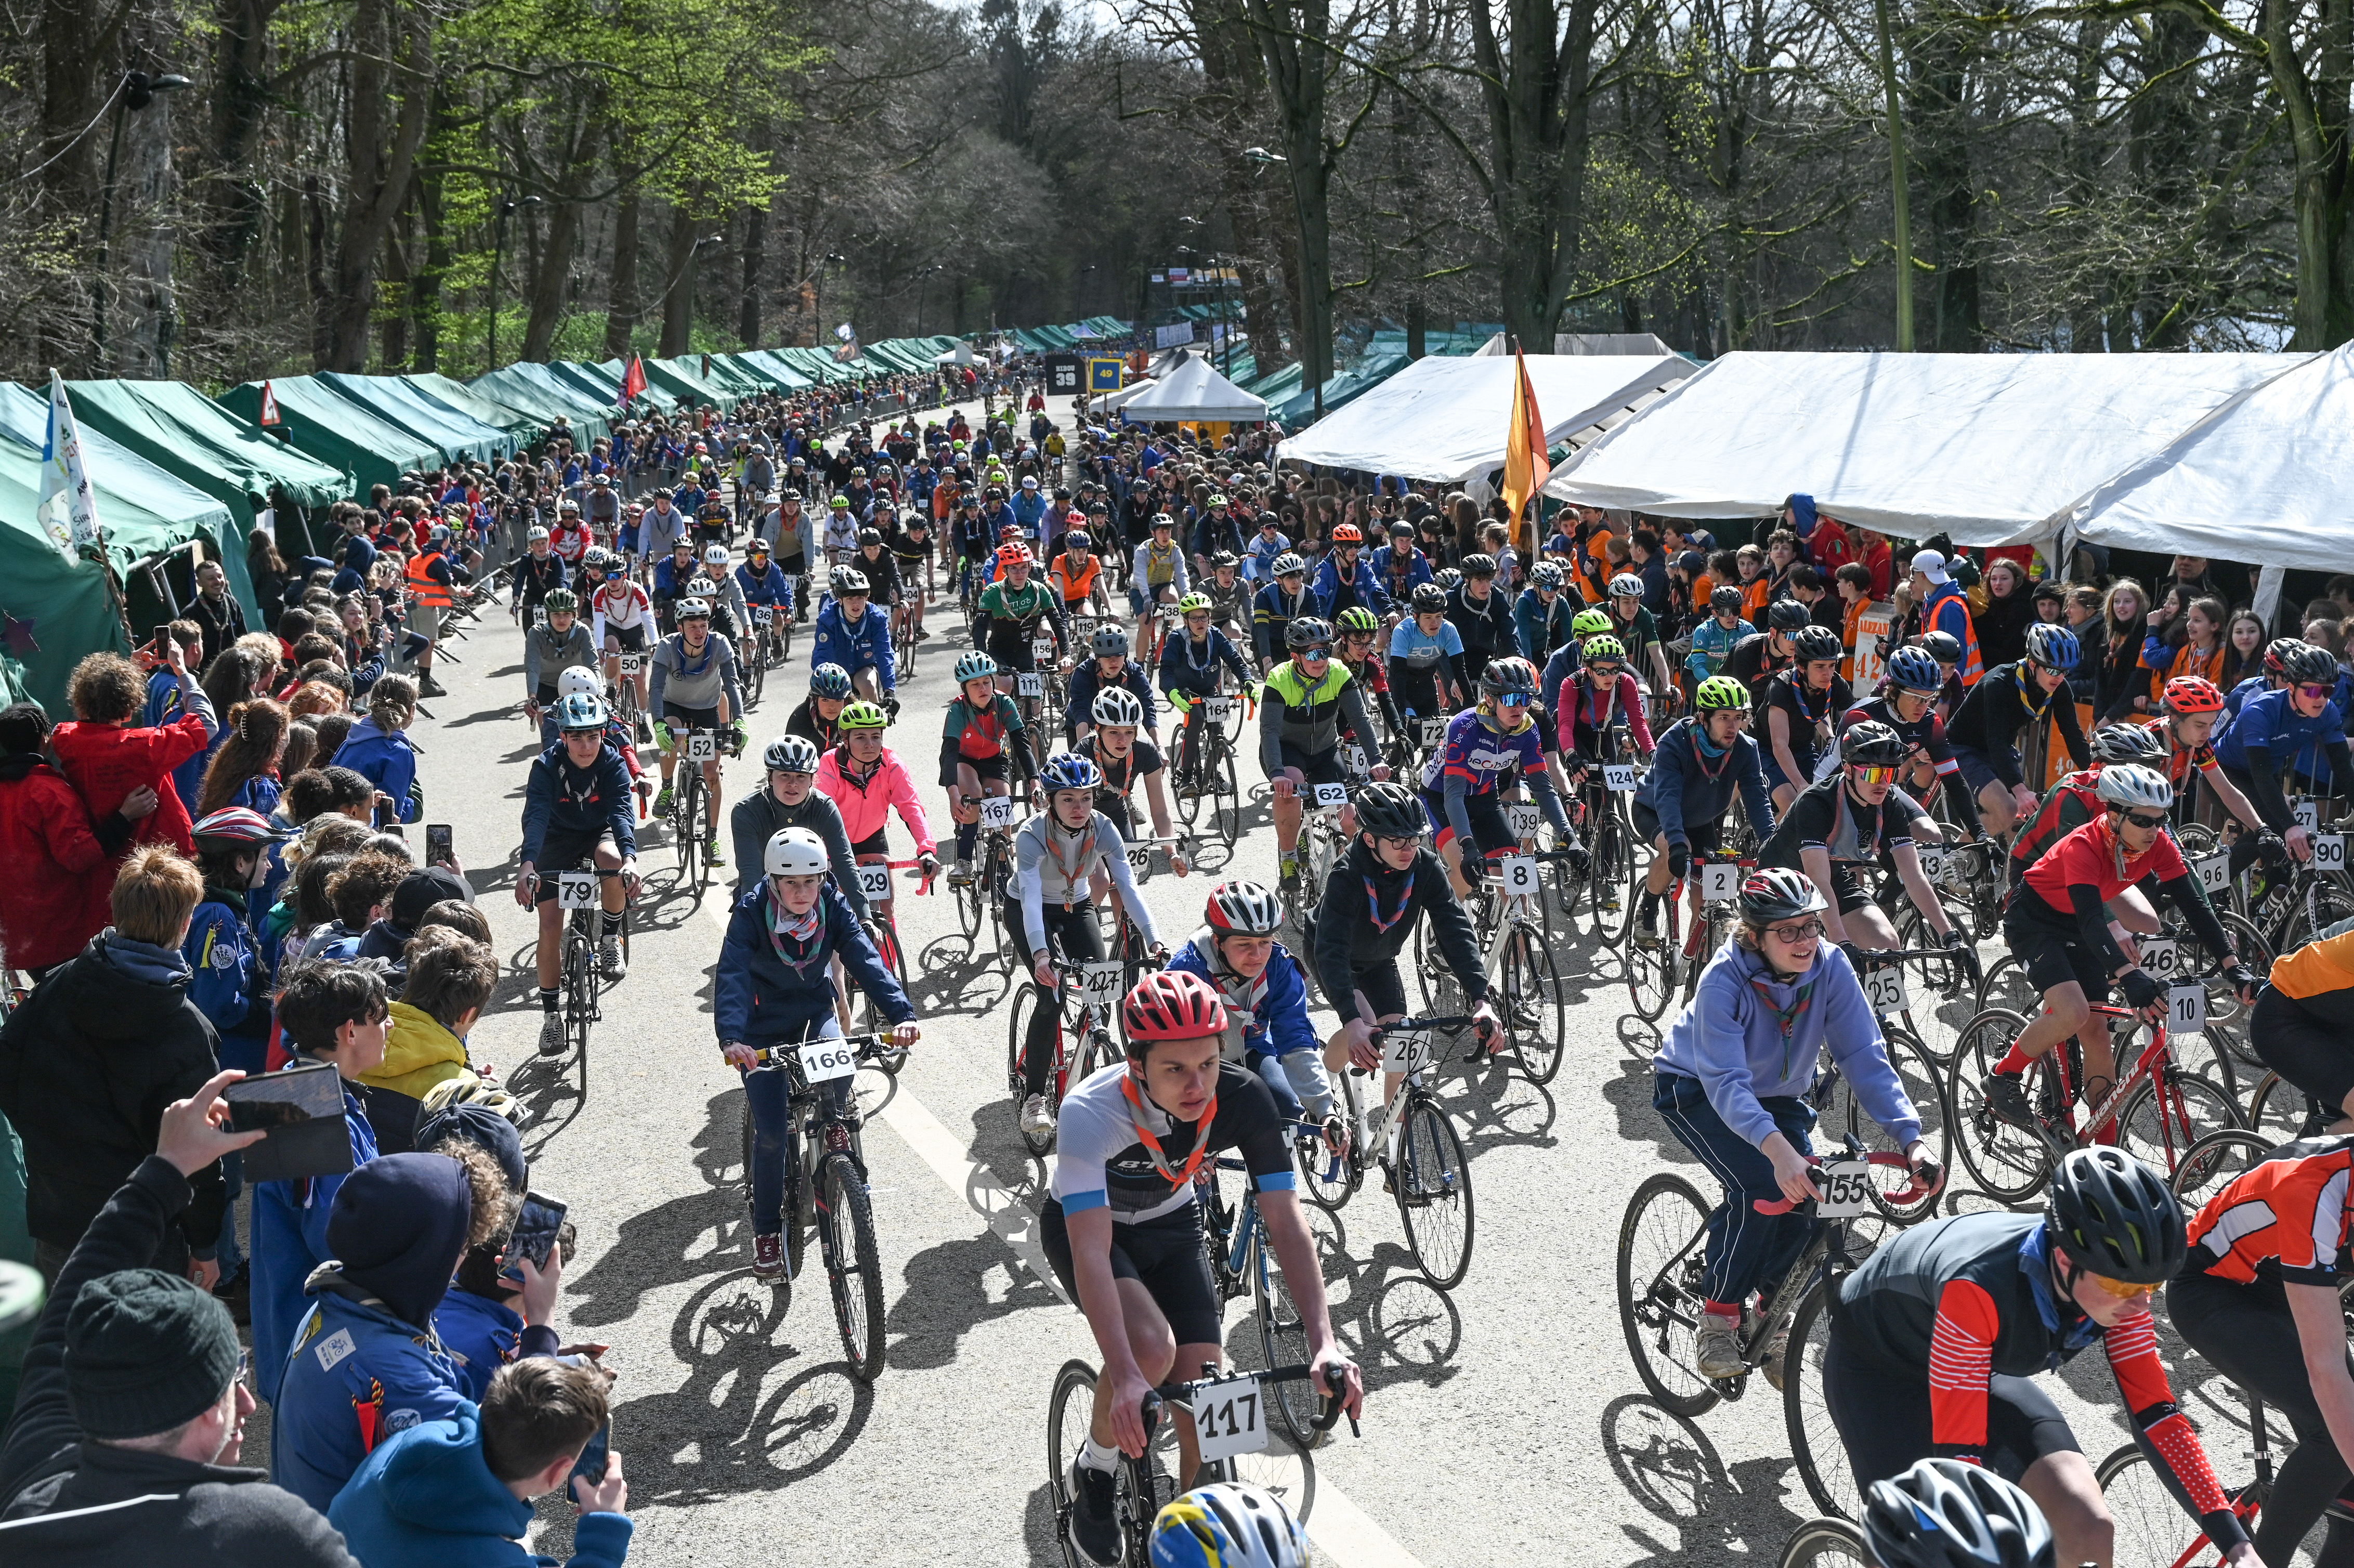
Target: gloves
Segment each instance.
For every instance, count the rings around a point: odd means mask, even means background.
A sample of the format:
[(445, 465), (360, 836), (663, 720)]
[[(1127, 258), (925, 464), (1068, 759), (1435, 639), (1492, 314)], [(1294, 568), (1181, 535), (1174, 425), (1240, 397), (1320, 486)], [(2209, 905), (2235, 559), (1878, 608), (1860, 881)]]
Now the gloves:
[(672, 736), (666, 722), (658, 720), (653, 726), (658, 750), (666, 753), (673, 749)]
[(1840, 950), (1849, 959), (1851, 968), (1860, 975), (1866, 962), (1866, 955), (1858, 944), (1850, 940), (1838, 943)]
[(2256, 840), (2258, 857), (2266, 867), (2277, 868), (2286, 863), (2287, 853), (2285, 843), (2279, 834), (2267, 831), (2259, 834)]
[(901, 703), (895, 690), (884, 694), (882, 705), (892, 720), (896, 721), (901, 711)]
[(2262, 978), (2245, 963), (2235, 961), (2225, 969), (2224, 976), (2236, 991), (2243, 992), (2255, 987), (2262, 983)]
[(1967, 938), (1959, 929), (1947, 931), (1942, 945), (1948, 949), (1960, 949), (1967, 947)]
[(1670, 878), (1677, 881), (1682, 881), (1688, 876), (1691, 864), (1690, 848), (1686, 843), (1671, 842), (1668, 852)]
[(2166, 988), (2137, 967), (2129, 969), (2118, 978), (2118, 982), (2130, 1006), (2137, 1010), (2151, 1006), (2163, 999)]
[(747, 725), (739, 719), (731, 725), (731, 755), (740, 758), (748, 741), (748, 734)]

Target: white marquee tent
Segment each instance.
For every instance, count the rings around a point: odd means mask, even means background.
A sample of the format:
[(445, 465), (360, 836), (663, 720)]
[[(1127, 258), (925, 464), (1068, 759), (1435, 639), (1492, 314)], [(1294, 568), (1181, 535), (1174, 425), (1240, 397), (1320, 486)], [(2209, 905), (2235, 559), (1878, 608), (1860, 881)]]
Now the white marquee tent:
[(1089, 410), (1099, 415), (1121, 408), (1155, 386), (1157, 382), (1148, 377), (1132, 382), (1114, 391), (1097, 395), (1089, 401)]
[(1178, 422), (1249, 422), (1265, 420), (1268, 415), (1267, 402), (1249, 394), (1216, 372), (1205, 359), (1188, 355), (1145, 391), (1119, 408), (1123, 418), (1133, 423)]
[[(2305, 355), (1968, 355), (1742, 353), (1723, 355), (1555, 471), (1546, 493), (1584, 504), (1695, 518), (1771, 515), (1791, 492), (1808, 493), (1828, 514), (1912, 539), (1947, 531), (1957, 544), (1985, 546), (2046, 538), (2103, 482), (2151, 458), (2230, 400), (2304, 363)], [(2245, 547), (2215, 555), (2248, 560)]]
[[(1278, 448), (1278, 460), (1461, 484), (1503, 463), (1513, 395), (1515, 361), (1509, 356), (1423, 357)], [(1698, 368), (1681, 356), (1531, 355), (1525, 362), (1550, 445), (1559, 445), (1579, 433), (1624, 418)]]

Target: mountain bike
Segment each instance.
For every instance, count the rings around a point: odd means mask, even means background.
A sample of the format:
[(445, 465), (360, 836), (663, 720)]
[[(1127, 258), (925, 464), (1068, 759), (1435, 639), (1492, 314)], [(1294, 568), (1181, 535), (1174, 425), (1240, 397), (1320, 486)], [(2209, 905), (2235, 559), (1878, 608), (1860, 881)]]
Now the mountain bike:
[(711, 853), (716, 843), (716, 802), (707, 799), (702, 764), (717, 761), (721, 743), (717, 731), (707, 729), (673, 730), (672, 738), (676, 758), (672, 805), (667, 817), (681, 878), (699, 890), (706, 884), (711, 867)]
[[(1656, 1022), (1672, 1001), (1689, 1001), (1696, 992), (1698, 976), (1736, 925), (1740, 885), (1755, 862), (1729, 855), (1692, 853), (1686, 877), (1673, 882), (1659, 902), (1658, 932), (1646, 936), (1638, 923), (1630, 922), (1623, 953), (1630, 999), (1638, 1016)], [(1688, 887), (1700, 900), (1688, 934), (1683, 928)]]
[(1019, 918), (1018, 912), (1009, 913), (1014, 866), (1013, 827), (1025, 803), (1008, 796), (985, 796), (978, 802), (981, 828), (972, 878), (960, 885), (950, 878), (961, 933), (970, 954), (976, 951), (983, 917), (991, 924), (999, 964), (1010, 970), (1014, 956), (1007, 927), (1008, 918)]
[[(1111, 1033), (1119, 1000), (1124, 990), (1124, 965), (1117, 959), (1076, 962), (1062, 958), (1058, 944), (1050, 938), (1053, 969), (1064, 982), (1056, 988), (1057, 1016), (1045, 1088), (1048, 1103), (1058, 1111), (1069, 1087), (1124, 1056)], [(1008, 1086), (1018, 1117), (1026, 1096), (1023, 1060), (1030, 1017), (1044, 1001), (1034, 977), (1017, 988), (1008, 1020)], [(1051, 1129), (1043, 1134), (1020, 1134), (1032, 1155), (1042, 1159), (1054, 1151), (1056, 1135)]]

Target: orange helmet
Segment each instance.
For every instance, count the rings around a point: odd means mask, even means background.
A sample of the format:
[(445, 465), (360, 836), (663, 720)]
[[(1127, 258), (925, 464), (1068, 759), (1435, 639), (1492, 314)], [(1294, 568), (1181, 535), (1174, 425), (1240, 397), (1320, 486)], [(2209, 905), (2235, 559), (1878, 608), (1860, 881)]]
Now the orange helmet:
[(1336, 544), (1348, 543), (1362, 543), (1363, 535), (1359, 528), (1354, 524), (1341, 523), (1334, 527), (1331, 535), (1331, 541)]
[(1001, 546), (996, 553), (996, 559), (1001, 566), (1010, 568), (1016, 566), (1027, 566), (1033, 563), (1033, 558), (1026, 546), (1019, 543), (1010, 543)]
[(2225, 698), (2221, 691), (2208, 680), (2196, 676), (2182, 676), (2168, 680), (2163, 687), (2163, 700), (2166, 710), (2181, 715), (2197, 715), (2219, 712), (2224, 707)]

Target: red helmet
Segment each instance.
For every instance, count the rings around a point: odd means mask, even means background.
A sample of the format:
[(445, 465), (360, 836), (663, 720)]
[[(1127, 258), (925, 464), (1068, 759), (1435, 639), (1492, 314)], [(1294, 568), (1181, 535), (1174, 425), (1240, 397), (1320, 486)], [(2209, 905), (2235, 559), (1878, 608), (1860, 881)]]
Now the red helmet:
[(2168, 680), (2163, 687), (2163, 702), (2167, 710), (2180, 715), (2197, 715), (2219, 712), (2224, 707), (2225, 696), (2214, 683), (2199, 676), (2182, 676)]
[(1149, 1043), (1166, 1040), (1200, 1039), (1224, 1033), (1227, 1022), (1225, 1004), (1219, 993), (1204, 980), (1191, 971), (1163, 970), (1148, 975), (1129, 992), (1122, 1004), (1122, 1019), (1131, 1051), (1140, 1053)]
[(1359, 528), (1354, 524), (1341, 523), (1332, 529), (1331, 538), (1333, 543), (1362, 543), (1363, 535)]
[(1032, 564), (1033, 558), (1026, 546), (1019, 543), (1010, 543), (1001, 546), (996, 552), (996, 560), (1001, 566), (1010, 568), (1016, 566), (1026, 566)]

